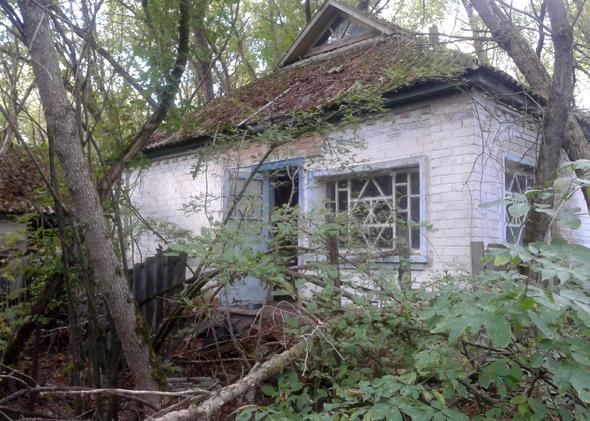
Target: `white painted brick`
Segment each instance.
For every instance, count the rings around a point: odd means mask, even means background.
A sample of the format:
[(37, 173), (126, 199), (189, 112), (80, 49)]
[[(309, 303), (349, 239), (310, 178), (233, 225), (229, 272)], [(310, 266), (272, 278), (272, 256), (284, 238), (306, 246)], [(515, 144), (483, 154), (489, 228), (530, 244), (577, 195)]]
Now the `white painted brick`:
[[(506, 153), (535, 158), (536, 133), (534, 128), (522, 123), (516, 116), (482, 97), (475, 100), (486, 105), (485, 109), (466, 95), (458, 94), (451, 96), (400, 108), (363, 122), (355, 134), (350, 129), (334, 133), (330, 142), (342, 145), (345, 140), (360, 135), (367, 141), (363, 148), (356, 150), (348, 160), (370, 164), (414, 157), (426, 157), (426, 222), (433, 225), (434, 231), (428, 234), (429, 263), (427, 271), (418, 275), (423, 278), (429, 273), (451, 270), (468, 271), (470, 267), (469, 245), (471, 241), (500, 242), (503, 234), (503, 206), (486, 209), (480, 208), (479, 204), (496, 200), (503, 194), (503, 158)], [(218, 219), (222, 212), (222, 189), (225, 169), (237, 165), (238, 158), (241, 166), (253, 165), (266, 148), (252, 144), (247, 150), (230, 152), (224, 158), (228, 163), (211, 162), (195, 179), (191, 173), (196, 162), (195, 153), (158, 159), (139, 175), (137, 185), (132, 192), (132, 199), (144, 215), (164, 219), (196, 234), (210, 225), (204, 213), (186, 215), (181, 208), (195, 196), (203, 197), (208, 191), (211, 199), (207, 204), (209, 214)], [(315, 137), (297, 140), (273, 155), (278, 160), (317, 152), (322, 139)], [(326, 154), (325, 159), (305, 166), (311, 169), (339, 168), (342, 156), (332, 157)], [(153, 235), (147, 235), (140, 241), (143, 258), (151, 255), (161, 241)], [(583, 221), (584, 230), (577, 233), (563, 233), (590, 242), (590, 218)], [(308, 190), (302, 200), (303, 205), (311, 204), (322, 187), (316, 179), (316, 190)], [(139, 261), (139, 252), (134, 252), (134, 258)], [(473, 112), (479, 106), (477, 119)], [(494, 117), (487, 112), (492, 109)]]

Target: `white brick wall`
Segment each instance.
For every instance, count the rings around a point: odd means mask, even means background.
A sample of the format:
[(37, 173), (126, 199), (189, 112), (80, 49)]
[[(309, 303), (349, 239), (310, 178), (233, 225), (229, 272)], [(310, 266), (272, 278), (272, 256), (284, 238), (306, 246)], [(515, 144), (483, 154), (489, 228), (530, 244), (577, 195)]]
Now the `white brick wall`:
[[(355, 131), (345, 130), (333, 133), (326, 142), (318, 136), (298, 139), (274, 153), (270, 161), (321, 155), (321, 159), (306, 159), (304, 166), (307, 173), (342, 170), (343, 165), (357, 164), (374, 165), (411, 159), (423, 162), (426, 220), (435, 229), (427, 234), (426, 248), (428, 262), (416, 276), (423, 278), (435, 272), (465, 270), (471, 269), (470, 242), (483, 240), (486, 244), (503, 242), (504, 206), (481, 208), (480, 204), (501, 199), (504, 193), (504, 158), (508, 156), (534, 162), (536, 155), (537, 130), (518, 116), (480, 95), (457, 94), (431, 101), (402, 107), (365, 121)], [(267, 147), (259, 145), (251, 145), (224, 155), (224, 160), (207, 162), (206, 169), (193, 178), (191, 171), (197, 161), (195, 153), (155, 160), (150, 168), (132, 176), (134, 202), (144, 216), (162, 219), (195, 233), (209, 225), (209, 218), (220, 218), (222, 203), (221, 199), (224, 171), (230, 167), (253, 165), (263, 154)], [(300, 203), (305, 211), (322, 199), (323, 190), (318, 179), (308, 185), (308, 177), (304, 177), (304, 195)], [(204, 195), (209, 194), (208, 212), (186, 213), (181, 210), (192, 196)], [(355, 135), (365, 140), (364, 147), (355, 148), (349, 155), (328, 152)], [(161, 241), (151, 234), (140, 239), (141, 258), (135, 253), (135, 261), (152, 254)], [(586, 217), (583, 222), (583, 230), (574, 235), (590, 244), (590, 220)]]
[[(150, 167), (137, 173), (130, 174), (129, 182), (132, 187), (132, 201), (143, 217), (149, 220), (165, 221), (173, 226), (198, 234), (201, 228), (209, 225), (209, 218), (218, 218), (221, 208), (221, 202), (219, 198), (223, 181), (223, 169), (221, 165), (215, 162), (208, 162), (204, 171), (200, 171), (195, 177), (192, 173), (197, 161), (195, 153), (155, 160)], [(131, 256), (134, 262), (141, 261), (154, 254), (158, 246), (163, 246), (164, 242), (156, 235), (148, 232), (139, 237), (138, 244), (132, 244), (133, 256)], [(194, 212), (185, 212), (183, 207), (196, 199), (208, 197), (206, 211)], [(161, 235), (168, 237), (164, 229)], [(206, 192), (211, 192), (207, 197)]]
[[(531, 165), (535, 165), (540, 139), (538, 122), (497, 104), (481, 95), (475, 95), (473, 99), (475, 130), (478, 154), (474, 167), (475, 171), (473, 181), (478, 192), (473, 204), (476, 209), (476, 236), (487, 244), (504, 242), (505, 207), (501, 205), (483, 208), (478, 205), (492, 202), (504, 196), (504, 171), (505, 159)], [(553, 227), (553, 234), (579, 244), (590, 245), (590, 217), (582, 193), (578, 191), (565, 207), (581, 208), (580, 217), (582, 224), (579, 229), (573, 230), (557, 225)]]

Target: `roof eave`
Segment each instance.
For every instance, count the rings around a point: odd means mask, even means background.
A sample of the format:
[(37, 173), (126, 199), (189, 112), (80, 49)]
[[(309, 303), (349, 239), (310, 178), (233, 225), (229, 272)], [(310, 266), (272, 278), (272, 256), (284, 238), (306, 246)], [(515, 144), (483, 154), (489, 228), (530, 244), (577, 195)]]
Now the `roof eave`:
[(472, 85), (482, 90), (493, 97), (500, 102), (523, 111), (531, 113), (537, 113), (546, 102), (546, 99), (540, 96), (528, 88), (520, 84), (510, 76), (498, 70), (486, 67), (480, 67), (466, 72), (466, 77)]
[[(467, 70), (463, 76), (454, 81), (432, 80), (426, 80), (394, 89), (383, 93), (384, 105), (387, 109), (424, 100), (437, 98), (443, 96), (466, 91), (474, 87), (484, 92), (500, 102), (533, 115), (537, 114), (544, 100), (514, 81), (507, 75), (502, 76), (495, 71), (482, 67)], [(208, 144), (210, 136), (200, 136), (196, 138), (189, 138), (170, 145), (164, 145), (145, 151), (146, 156), (152, 159), (193, 151)]]

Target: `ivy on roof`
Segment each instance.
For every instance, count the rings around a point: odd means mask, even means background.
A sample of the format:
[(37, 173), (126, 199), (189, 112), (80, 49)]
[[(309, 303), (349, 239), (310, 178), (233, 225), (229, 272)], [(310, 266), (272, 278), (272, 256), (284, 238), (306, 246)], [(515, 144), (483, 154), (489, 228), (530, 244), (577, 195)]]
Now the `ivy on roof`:
[(280, 69), (236, 91), (232, 96), (219, 98), (206, 105), (194, 115), (186, 116), (182, 131), (173, 133), (158, 133), (148, 146), (148, 150), (163, 147), (233, 129), (247, 123), (280, 121), (301, 113), (333, 106), (348, 97), (367, 91), (380, 94), (425, 80), (453, 80), (458, 78), (467, 70), (475, 67), (475, 60), (469, 55), (441, 47), (434, 48), (421, 40), (393, 35), (364, 41), (349, 49), (310, 59), (306, 62)]

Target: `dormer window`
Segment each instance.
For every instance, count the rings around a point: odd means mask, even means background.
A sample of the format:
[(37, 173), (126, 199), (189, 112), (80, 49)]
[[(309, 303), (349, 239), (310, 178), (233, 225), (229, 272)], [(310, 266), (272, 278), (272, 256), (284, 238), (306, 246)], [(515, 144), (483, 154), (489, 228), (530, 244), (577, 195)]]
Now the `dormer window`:
[(342, 16), (337, 16), (332, 23), (313, 47), (318, 47), (331, 44), (337, 41), (343, 40), (361, 35), (368, 32), (368, 28), (354, 23), (349, 19)]
[(387, 25), (364, 14), (353, 8), (341, 3), (337, 0), (326, 0), (326, 1), (281, 60), (278, 67), (283, 67), (307, 58), (351, 45), (370, 38), (394, 33), (395, 29), (393, 25)]

